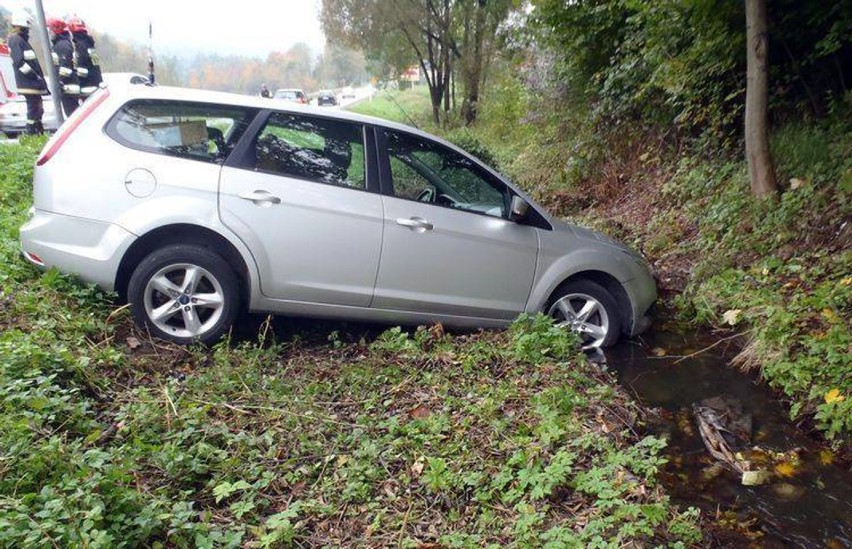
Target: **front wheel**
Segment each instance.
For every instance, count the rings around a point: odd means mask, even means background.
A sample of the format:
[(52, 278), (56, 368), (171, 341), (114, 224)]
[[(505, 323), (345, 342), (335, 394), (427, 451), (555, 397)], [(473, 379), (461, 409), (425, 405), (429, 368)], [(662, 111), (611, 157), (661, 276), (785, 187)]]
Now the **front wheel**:
[(139, 326), (148, 329), (152, 335), (181, 344), (201, 343), (210, 344), (221, 338), (230, 328), (239, 309), (239, 293), (237, 279), (227, 262), (219, 255), (205, 248), (186, 245), (175, 245), (162, 248), (151, 253), (136, 268), (129, 283), (128, 296), (134, 319)]
[(589, 280), (576, 280), (563, 285), (555, 294), (548, 309), (548, 315), (552, 317), (557, 324), (573, 331), (579, 335), (584, 349), (591, 349), (611, 346), (619, 339), (621, 328), (620, 316), (616, 299), (602, 286)]

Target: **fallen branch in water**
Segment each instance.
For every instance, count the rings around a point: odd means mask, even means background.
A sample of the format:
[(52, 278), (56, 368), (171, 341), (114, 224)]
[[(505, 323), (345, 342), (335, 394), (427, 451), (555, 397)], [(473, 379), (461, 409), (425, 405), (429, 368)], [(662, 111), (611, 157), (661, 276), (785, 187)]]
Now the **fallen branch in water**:
[(720, 339), (709, 346), (688, 355), (681, 356), (673, 362), (676, 364), (685, 360), (691, 358), (708, 351), (714, 348), (723, 342), (743, 336), (755, 330), (753, 328), (748, 330)]

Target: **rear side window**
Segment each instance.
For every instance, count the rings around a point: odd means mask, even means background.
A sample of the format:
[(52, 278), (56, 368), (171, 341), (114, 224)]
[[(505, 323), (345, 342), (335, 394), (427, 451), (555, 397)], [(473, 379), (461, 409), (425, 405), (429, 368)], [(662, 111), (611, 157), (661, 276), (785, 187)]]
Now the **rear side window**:
[(231, 106), (174, 101), (152, 100), (139, 100), (128, 103), (117, 112), (107, 126), (107, 134), (120, 143), (128, 147), (149, 152), (210, 162), (223, 162), (256, 114), (258, 110)]
[(362, 125), (349, 122), (308, 117), (286, 113), (273, 113), (257, 138), (249, 168), (260, 171), (290, 177), (363, 190), (366, 186), (364, 134)]

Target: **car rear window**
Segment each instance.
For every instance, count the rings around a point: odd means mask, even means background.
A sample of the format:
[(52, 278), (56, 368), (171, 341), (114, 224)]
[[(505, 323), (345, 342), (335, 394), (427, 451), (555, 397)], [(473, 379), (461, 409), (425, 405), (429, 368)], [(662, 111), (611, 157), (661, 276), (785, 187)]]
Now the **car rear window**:
[(144, 151), (210, 162), (223, 162), (258, 111), (253, 109), (222, 105), (160, 100), (136, 100), (125, 105), (115, 114), (107, 126), (107, 134), (123, 145)]

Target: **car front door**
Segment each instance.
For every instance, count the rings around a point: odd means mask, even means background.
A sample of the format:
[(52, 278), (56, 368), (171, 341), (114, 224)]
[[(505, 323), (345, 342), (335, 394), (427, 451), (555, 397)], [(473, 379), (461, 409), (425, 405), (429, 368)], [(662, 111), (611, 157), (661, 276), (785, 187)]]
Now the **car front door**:
[(511, 319), (524, 310), (534, 277), (538, 250), (536, 228), (509, 221), (510, 190), (502, 182), (469, 158), (426, 138), (402, 132), (388, 131), (379, 132), (383, 181), (385, 234), (373, 305), (377, 308), (471, 317)]
[(364, 126), (355, 123), (274, 111), (257, 132), (247, 136), (223, 168), (220, 180), (220, 214), (222, 221), (242, 239), (251, 251), (259, 269), (261, 290), (265, 296), (276, 299), (367, 307), (371, 300), (381, 248), (383, 218), (381, 196), (368, 189), (368, 167)]

